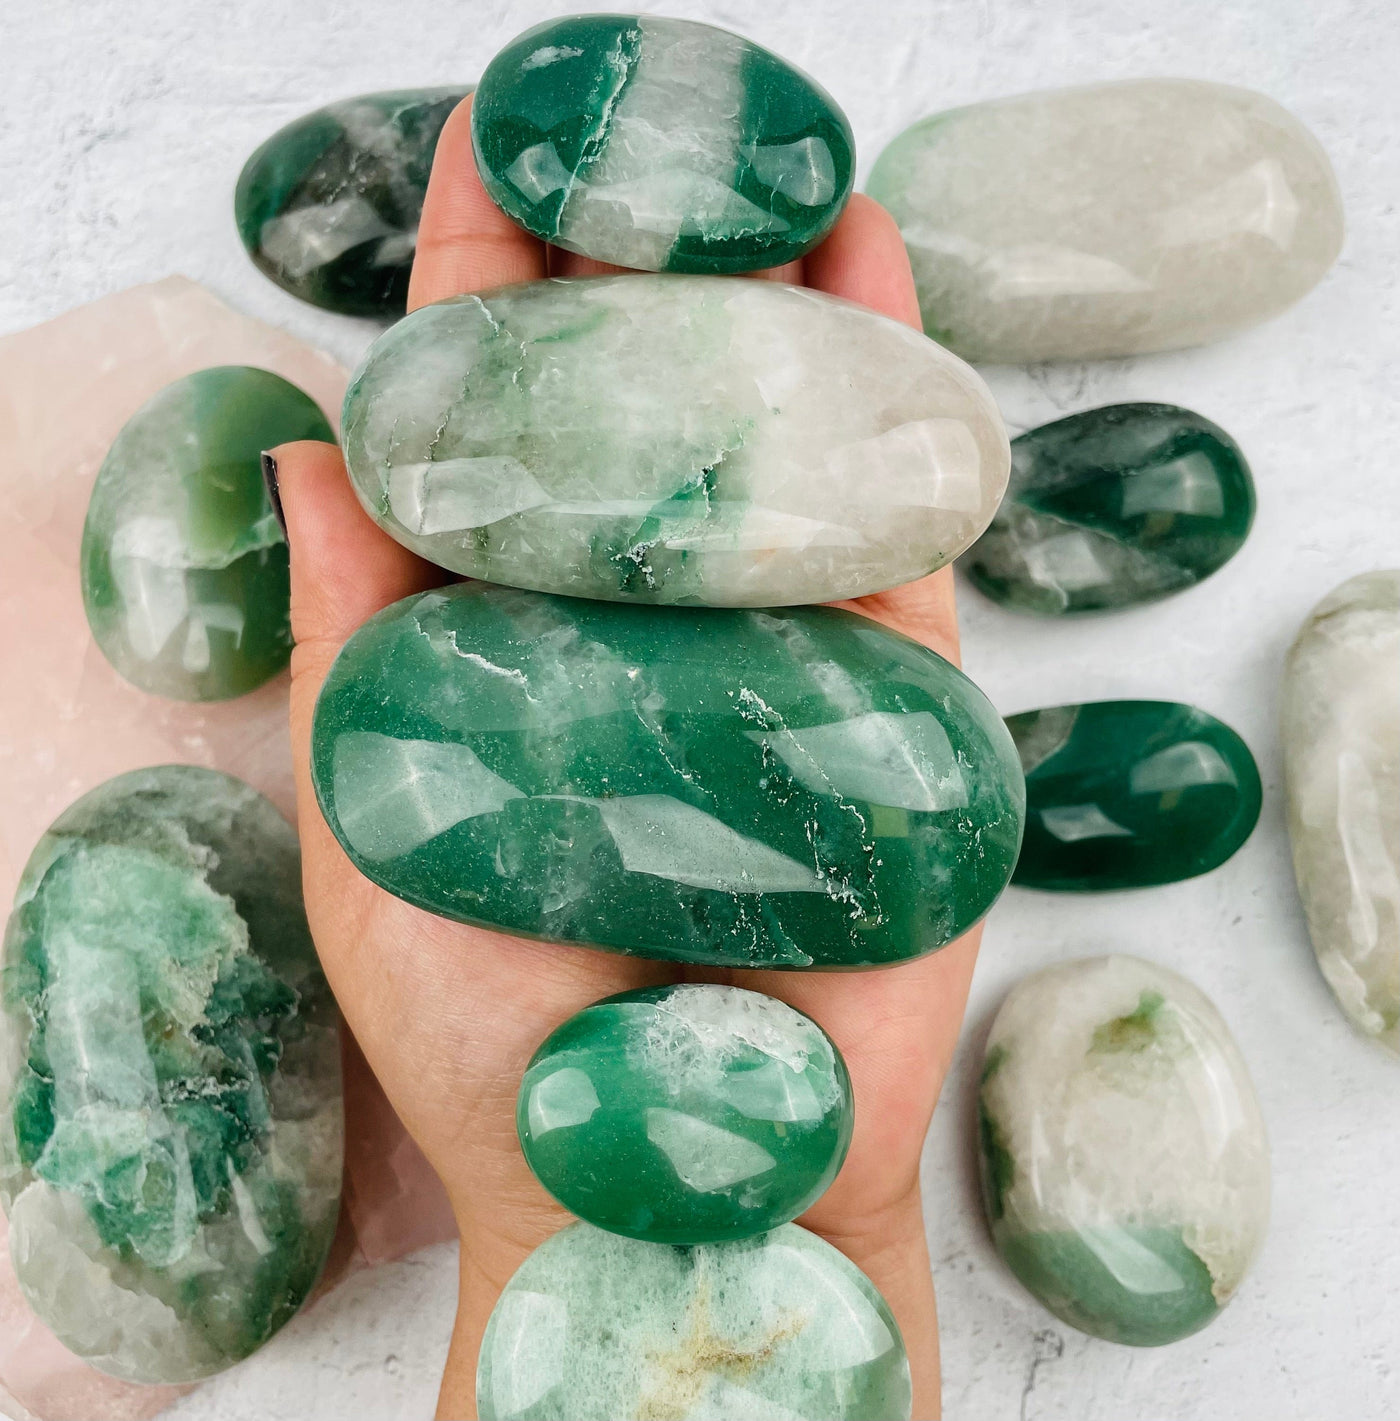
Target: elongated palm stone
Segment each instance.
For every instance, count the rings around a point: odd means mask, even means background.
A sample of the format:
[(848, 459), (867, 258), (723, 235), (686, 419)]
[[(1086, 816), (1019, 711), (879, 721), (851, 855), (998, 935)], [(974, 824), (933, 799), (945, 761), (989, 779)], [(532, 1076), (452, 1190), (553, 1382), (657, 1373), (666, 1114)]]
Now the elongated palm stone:
[(470, 583), (399, 601), (373, 618), (344, 646), (323, 686), (314, 716), (311, 772), (326, 820), (360, 871), (399, 897), (456, 920), (651, 957), (731, 966), (856, 967), (906, 960), (942, 946), (980, 918), (1005, 886), (1017, 853), (1023, 806), (1020, 770), (1006, 729), (975, 685), (933, 651), (845, 610), (717, 611), (624, 607)]
[(602, 1000), (569, 1019), (541, 1045), (525, 1075), (518, 1100), (517, 1127), (527, 1162), (545, 1188), (569, 1210), (602, 1229), (657, 1243), (698, 1244), (748, 1237), (789, 1221), (813, 1204), (835, 1177), (849, 1145), (853, 1123), (851, 1083), (834, 1044), (813, 1020), (771, 997), (733, 987), (684, 983), (645, 989)]
[(987, 526), (1005, 489), (1010, 449), (995, 403), (976, 372), (914, 330), (855, 305), (808, 290), (740, 278), (634, 276), (534, 282), (424, 307), (397, 324), (372, 347), (346, 394), (343, 425), (346, 460), (361, 504), (391, 536), (432, 562), (483, 580), (590, 598), (674, 604), (755, 606), (820, 602), (861, 595), (916, 579), (955, 557)]
[(1365, 573), (1340, 585), (1313, 609), (1288, 654), (1283, 681), (1281, 723), (1294, 869), (1318, 963), (1347, 1016), (1360, 1030), (1400, 1054), (1400, 569)]
[(1120, 356), (1189, 346), (1220, 339), (1282, 312), (1316, 286), (1342, 247), (1343, 219), (1338, 185), (1326, 155), (1306, 126), (1272, 99), (1248, 89), (1191, 79), (1140, 79), (1038, 92), (935, 114), (897, 136), (878, 157), (867, 190), (894, 214), (909, 250), (926, 332), (969, 360), (1016, 362)]
[(578, 1223), (559, 1232), (534, 1251), (511, 1278), (491, 1315), (479, 1351), (476, 1406), (482, 1421), (615, 1421), (619, 1418), (729, 1417), (791, 1421), (908, 1421), (912, 1407), (909, 1364), (897, 1323), (880, 1294), (860, 1270), (819, 1237), (791, 1224), (743, 1241), (684, 1248), (642, 1243)]
[(1168, 1344), (1207, 1325), (1233, 1296), (1262, 1243), (1269, 1214), (1270, 1173), (1267, 1137), (1254, 1086), (1229, 1030), (1211, 1003), (1190, 982), (1154, 964), (1124, 955), (1065, 962), (1025, 978), (1010, 994), (992, 1025), (982, 1072), (978, 1110), (983, 1197), (995, 1244), (1014, 1273), (1045, 1306), (1071, 1326), (1109, 1341), (1139, 1346)]
[(241, 172), (235, 192), (235, 217), (241, 240), (257, 267), (284, 290), (314, 305), (344, 314), (389, 318), (403, 314), (420, 217), (439, 134), (451, 112), (473, 86), (375, 92), (342, 100), (300, 117), (276, 132), (251, 155)]
[(1261, 804), (1261, 781), (1251, 752), (1236, 732), (1217, 719), (1187, 704), (1154, 701), (1104, 701), (1026, 712), (1006, 718), (1025, 772), (1027, 800), (1025, 837), (1012, 881), (1033, 888), (1079, 891), (1132, 888), (1177, 881), (1217, 868), (1243, 844), (1256, 824)]
[(307, 1297), (327, 1257), (339, 1210), (343, 1135), (337, 1015), (311, 942), (302, 904), (297, 836), (267, 800), (228, 775), (185, 765), (134, 771), (98, 786), (63, 813), (38, 843), (24, 871), (6, 931), (0, 987), (0, 1201), (9, 1217), (9, 1252), (19, 1284), (37, 1314), (70, 1350), (100, 1370), (137, 1382), (188, 1382), (218, 1371), (251, 1354), (287, 1321)]
[(855, 157), (852, 129), (838, 106), (815, 82), (774, 54), (723, 29), (652, 15), (573, 16), (536, 26), (512, 42), (486, 68), (474, 101), (471, 122), (479, 170), (486, 190), (511, 218), (545, 241), (605, 262), (650, 271), (733, 274), (793, 261), (823, 238), (839, 217), (852, 187)]
[(219, 700), (247, 693), (287, 667), (291, 651), (288, 549), (266, 492), (260, 466), (260, 452), (292, 439), (334, 440), (332, 429), (310, 396), (276, 375), (249, 366), (203, 369), (164, 388), (138, 410), (120, 431), (98, 473), (87, 512), (81, 547), (82, 590), (88, 621), (100, 649), (119, 674), (146, 692), (184, 701)]
[(1029, 431), (1012, 442), (1012, 470), (1007, 495), (991, 524), (961, 563), (980, 592), (1015, 610), (1050, 615), (1117, 608), (1153, 601), (1201, 581), (1226, 563), (1243, 545), (1255, 512), (1254, 482), (1239, 447), (1221, 428), (1190, 411), (1172, 405), (1131, 403), (1087, 411)]

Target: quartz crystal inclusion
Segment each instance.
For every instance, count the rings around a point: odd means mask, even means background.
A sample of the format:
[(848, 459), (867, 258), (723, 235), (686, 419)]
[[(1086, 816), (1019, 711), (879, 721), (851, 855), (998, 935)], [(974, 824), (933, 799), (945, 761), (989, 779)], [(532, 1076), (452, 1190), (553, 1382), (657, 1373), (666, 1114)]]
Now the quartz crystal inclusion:
[(1209, 871), (1227, 860), (1247, 839), (1259, 816), (1262, 784), (1250, 749), (1230, 727), (1194, 707), (1168, 701), (1105, 701), (1025, 712), (1006, 718), (1026, 776), (1027, 805), (1025, 834), (1013, 881), (1026, 887), (1076, 891), (1130, 888), (1172, 882)]
[(535, 27), (506, 47), (487, 67), (473, 105), (472, 128), (479, 169), (489, 195), (515, 220), (541, 239), (599, 260), (640, 270), (732, 274), (792, 261), (818, 242), (837, 220), (850, 193), (854, 170), (854, 139), (844, 114), (814, 82), (771, 53), (727, 31), (685, 21), (654, 16), (574, 16)]
[(450, 113), (472, 86), (373, 93), (339, 101), (296, 119), (271, 137), (246, 161), (235, 191), (235, 215), (240, 236), (254, 263), (284, 290), (315, 305), (344, 314), (389, 317), (403, 314), (420, 216), (439, 134)]
[(979, 1096), (979, 1123), (984, 1201), (997, 1248), (1024, 1285), (1061, 1319), (1086, 1332), (1120, 1343), (1151, 1347), (1176, 1340), (1206, 1325), (1233, 1295), (1262, 1243), (1268, 1220), (1270, 1181), (1267, 1139), (1258, 1101), (1239, 1050), (1215, 1008), (1192, 984), (1158, 966), (1124, 955), (1070, 961), (1041, 971), (1018, 984), (997, 1015), (988, 1040)]
[(346, 394), (343, 427), (347, 465), (362, 505), (392, 536), (428, 560), (475, 578), (574, 596), (657, 603), (758, 606), (823, 602), (863, 595), (915, 579), (953, 559), (987, 526), (1005, 489), (1010, 449), (995, 403), (977, 373), (915, 330), (850, 303), (800, 288), (744, 279), (633, 275), (530, 283), (423, 307), (396, 325), (371, 348)]
[(313, 949), (302, 905), (297, 837), (268, 802), (240, 782), (212, 770), (170, 766), (132, 772), (102, 784), (65, 811), (36, 846), (21, 881), (5, 938), (0, 1024), (0, 1199), (9, 1217), (9, 1247), (19, 1282), (34, 1310), (68, 1348), (101, 1370), (137, 1382), (182, 1382), (209, 1375), (247, 1356), (281, 1327), (307, 1297), (325, 1261), (339, 1212), (343, 1135), (337, 1016)]
[(897, 136), (879, 156), (867, 190), (893, 214), (907, 243), (927, 334), (969, 360), (1019, 362), (1120, 356), (1188, 346), (1223, 338), (1282, 311), (1314, 287), (1338, 256), (1344, 230), (1339, 189), (1328, 159), (1312, 134), (1291, 114), (1261, 93), (1222, 84), (1182, 79), (1139, 80), (1034, 93), (935, 114)]
[(1282, 696), (1282, 731), (1294, 867), (1312, 941), (1324, 975), (1351, 1022), (1392, 1050), (1400, 1053), (1400, 569), (1361, 574), (1336, 588), (1310, 614), (1287, 657)]
[(1238, 446), (1221, 428), (1191, 412), (1172, 405), (1133, 403), (1086, 411), (1027, 432), (1012, 442), (1012, 470), (1007, 495), (988, 529), (962, 561), (977, 589), (1014, 610), (1050, 614), (1117, 608), (1151, 601), (1192, 585), (1216, 571), (1241, 548), (1256, 507), (1252, 476)]
[(685, 984), (643, 989), (597, 1002), (563, 1023), (536, 1052), (521, 1086), (516, 1119), (523, 1151), (540, 1182), (572, 1212), (603, 1229), (658, 1243), (695, 1244), (747, 1237), (790, 1221), (816, 1200), (835, 1177), (849, 1144), (854, 1119), (849, 1077), (836, 1047), (814, 1021), (785, 1004), (762, 994), (720, 985)]
[(481, 1421), (607, 1421), (623, 1418), (736, 1417), (751, 1421), (909, 1421), (912, 1385), (905, 1350), (894, 1316), (869, 1280), (837, 1250), (792, 1223), (742, 1242), (685, 1247), (641, 1243), (578, 1223), (553, 1236), (533, 1252), (508, 1283), (488, 1322), (477, 1364), (477, 1407)]
[(326, 820), (360, 871), (399, 897), (447, 917), (542, 938), (606, 947), (647, 957), (733, 966), (858, 967), (903, 960), (945, 945), (980, 918), (1005, 886), (1020, 842), (1022, 778), (1006, 728), (976, 686), (933, 651), (853, 613), (824, 607), (740, 612), (628, 607), (467, 583), (403, 600), (373, 617), (344, 647), (322, 687), (313, 722), (312, 779)]
[(291, 649), (288, 549), (264, 487), (259, 453), (284, 442), (303, 439), (333, 440), (335, 434), (311, 398), (277, 375), (250, 367), (226, 366), (198, 371), (165, 387), (132, 416), (110, 447), (94, 486), (83, 531), (81, 563), (83, 598), (93, 635), (106, 658), (121, 675), (148, 693), (186, 701), (219, 700), (249, 692), (288, 666)]

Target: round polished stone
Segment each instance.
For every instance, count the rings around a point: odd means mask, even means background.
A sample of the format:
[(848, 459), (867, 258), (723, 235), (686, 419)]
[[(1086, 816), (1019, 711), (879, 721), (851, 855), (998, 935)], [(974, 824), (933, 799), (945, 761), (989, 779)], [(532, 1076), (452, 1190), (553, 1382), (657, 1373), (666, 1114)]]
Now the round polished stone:
[(772, 997), (728, 986), (685, 984), (644, 989), (601, 1000), (563, 1023), (538, 1049), (521, 1084), (516, 1123), (526, 1160), (545, 1188), (569, 1210), (602, 1229), (658, 1243), (699, 1244), (753, 1236), (796, 1218), (826, 1190), (843, 1162), (854, 1124), (850, 1080), (837, 1048), (813, 1020)]
[(852, 186), (855, 158), (851, 127), (838, 106), (814, 81), (772, 53), (728, 31), (697, 23), (651, 15), (598, 15), (549, 21), (516, 38), (486, 67), (473, 105), (472, 124), (478, 166), (487, 191), (510, 217), (546, 241), (604, 262), (650, 271), (733, 274), (794, 261), (824, 237), (843, 210)]
[(479, 1353), (476, 1403), (481, 1421), (615, 1421), (619, 1418), (729, 1417), (791, 1421), (908, 1421), (911, 1409), (910, 1369), (898, 1326), (885, 1301), (861, 1271), (819, 1237), (790, 1224), (745, 1241), (689, 1247), (641, 1243), (579, 1223), (559, 1232), (534, 1251), (508, 1283), (489, 1320)]

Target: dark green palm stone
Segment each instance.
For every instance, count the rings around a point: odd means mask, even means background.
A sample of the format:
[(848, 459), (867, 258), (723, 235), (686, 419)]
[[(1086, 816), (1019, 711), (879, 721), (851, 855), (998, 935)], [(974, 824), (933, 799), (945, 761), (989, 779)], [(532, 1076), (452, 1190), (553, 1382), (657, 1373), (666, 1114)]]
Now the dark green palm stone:
[(478, 164), (487, 192), (513, 220), (544, 240), (605, 262), (645, 270), (732, 274), (793, 261), (827, 234), (845, 206), (854, 178), (854, 141), (849, 122), (834, 101), (811, 79), (769, 51), (723, 29), (652, 15), (600, 15), (553, 20), (524, 33), (498, 54), (483, 74), (473, 105), (472, 124)]
[(1239, 447), (1224, 430), (1191, 411), (1165, 404), (1129, 403), (1087, 411), (1029, 431), (1012, 442), (1012, 470), (1007, 495), (991, 525), (961, 562), (977, 589), (1014, 610), (1051, 615), (1117, 608), (1153, 601), (1199, 582), (1225, 564), (1243, 546), (1255, 512), (1254, 482)]
[(1252, 753), (1233, 729), (1199, 709), (1179, 703), (1155, 701), (1105, 701), (1025, 712), (1006, 718), (1026, 775), (1026, 832), (1012, 881), (1026, 887), (1071, 891), (1121, 889), (1173, 882), (1207, 872), (1225, 862), (1246, 841), (1258, 818), (1262, 786)]
[(359, 869), (393, 894), (446, 917), (546, 939), (592, 945), (647, 957), (732, 966), (859, 967), (901, 961), (941, 947), (981, 918), (1005, 886), (1019, 846), (1023, 799), (1013, 745), (988, 701), (962, 673), (927, 648), (850, 612), (826, 608), (742, 611), (631, 607), (468, 583), (407, 599), (380, 612), (347, 642), (324, 684), (314, 716), (312, 778), (327, 822)]
[(101, 466), (89, 501), (80, 554), (82, 589), (87, 619), (103, 655), (124, 678), (151, 694), (192, 702), (225, 699), (249, 692), (287, 667), (291, 651), (288, 548), (263, 483), (260, 452), (295, 439), (334, 440), (332, 429), (310, 396), (275, 374), (246, 366), (203, 369), (165, 387), (137, 411), (121, 430)]
[(745, 1238), (788, 1222), (809, 1207), (831, 1183), (844, 1160), (854, 1124), (851, 1085), (843, 1060), (828, 1036), (810, 1018), (769, 996), (723, 985), (681, 984), (644, 989), (601, 1000), (566, 1021), (539, 1047), (525, 1075), (518, 1098), (517, 1127), (526, 1160), (545, 1188), (569, 1210), (600, 1228), (651, 1242), (689, 1245)]
[(473, 87), (463, 86), (375, 93), (339, 101), (294, 120), (262, 144), (246, 162), (235, 189), (235, 217), (242, 242), (258, 268), (289, 293), (317, 306), (344, 314), (392, 318), (404, 313), (420, 215), (439, 135), (450, 113)]
[(0, 1187), (17, 1279), (36, 1312), (68, 1348), (103, 1371), (141, 1382), (188, 1382), (245, 1358), (278, 1330), (307, 1298), (327, 1256), (339, 1210), (343, 1132), (337, 1013), (314, 952), (302, 903), (297, 838), (272, 805), (248, 786), (217, 772), (185, 765), (137, 770), (102, 784), (64, 811), (38, 843), (25, 868), (6, 930), (0, 985), (0, 1058), (8, 1063), (0, 1104)]

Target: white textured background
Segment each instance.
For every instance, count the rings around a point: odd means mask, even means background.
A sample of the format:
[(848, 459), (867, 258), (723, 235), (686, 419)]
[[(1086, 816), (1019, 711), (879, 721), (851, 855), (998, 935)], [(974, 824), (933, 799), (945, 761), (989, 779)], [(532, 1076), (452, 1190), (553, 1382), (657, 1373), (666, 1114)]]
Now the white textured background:
[[(1233, 861), (1205, 879), (1139, 893), (1074, 899), (1011, 891), (991, 916), (962, 1049), (926, 1148), (927, 1218), (940, 1295), (947, 1413), (955, 1421), (1379, 1420), (1400, 1415), (1400, 1063), (1351, 1035), (1313, 966), (1288, 866), (1275, 721), (1280, 659), (1303, 615), (1324, 592), (1355, 571), (1400, 563), (1400, 314), (1397, 310), (1400, 5), (1394, 0), (898, 0), (738, 1), (646, 7), (738, 28), (813, 72), (848, 110), (862, 150), (862, 176), (882, 144), (911, 121), (936, 109), (1031, 88), (1163, 73), (1257, 86), (1295, 110), (1318, 134), (1338, 169), (1350, 227), (1340, 265), (1305, 302), (1265, 328), (1209, 349), (1128, 361), (988, 372), (1013, 433), (1068, 412), (1129, 398), (1181, 402), (1224, 424), (1244, 445), (1258, 480), (1260, 515), (1245, 551), (1206, 585), (1154, 607), (1068, 625), (1018, 619), (963, 592), (966, 666), (1004, 712), (1089, 697), (1150, 696), (1193, 700), (1238, 727), (1259, 757), (1267, 795), (1259, 830)], [(506, 38), (570, 5), (431, 0), (0, 0), (0, 330), (16, 330), (118, 288), (183, 271), (231, 303), (354, 362), (374, 328), (308, 309), (263, 280), (245, 259), (231, 220), (232, 187), (245, 155), (270, 132), (305, 110), (356, 91), (473, 79)], [(1002, 1269), (980, 1224), (970, 1140), (976, 1057), (996, 1005), (1017, 975), (1054, 960), (1108, 949), (1147, 955), (1191, 975), (1223, 1008), (1251, 1064), (1272, 1132), (1276, 1196), (1269, 1244), (1233, 1305), (1205, 1333), (1162, 1350), (1134, 1351), (1083, 1337), (1041, 1310)], [(171, 1413), (192, 1421), (430, 1415), (454, 1306), (454, 1253), (443, 1247), (354, 1279), (242, 1366), (207, 1385)]]

